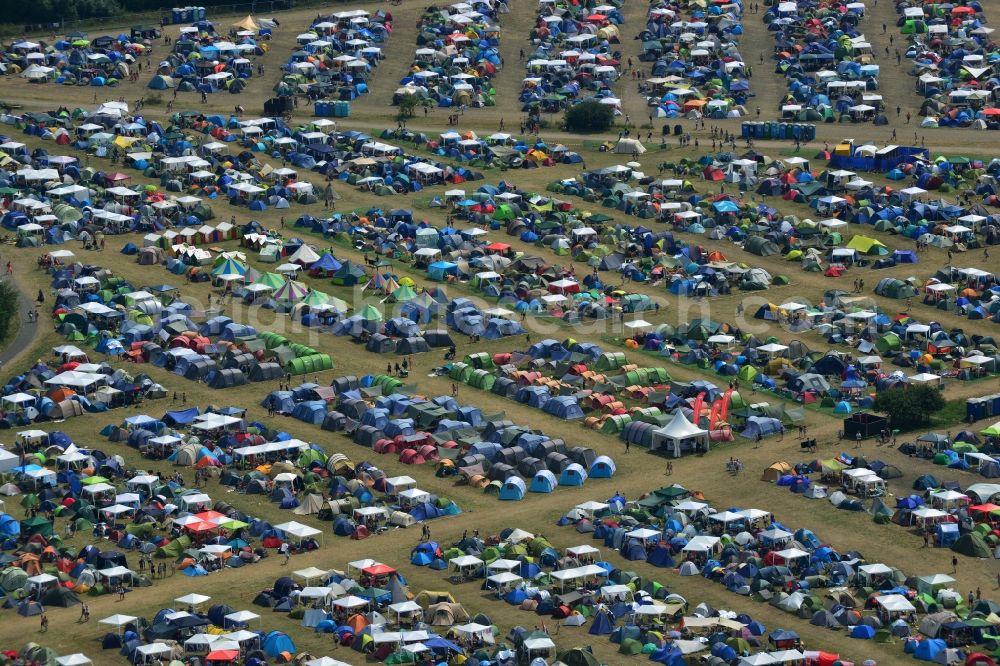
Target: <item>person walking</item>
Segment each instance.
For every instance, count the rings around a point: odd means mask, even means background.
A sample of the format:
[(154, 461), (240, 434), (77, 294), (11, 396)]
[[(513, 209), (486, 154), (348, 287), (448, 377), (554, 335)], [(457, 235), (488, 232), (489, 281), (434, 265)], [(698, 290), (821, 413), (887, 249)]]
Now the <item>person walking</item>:
[(40, 619), (40, 629), (42, 633), (47, 633), (49, 626), (49, 621), (46, 613), (42, 612)]
[(951, 560), (952, 566), (952, 572), (950, 573), (957, 573), (957, 571), (958, 561), (957, 556), (953, 555)]

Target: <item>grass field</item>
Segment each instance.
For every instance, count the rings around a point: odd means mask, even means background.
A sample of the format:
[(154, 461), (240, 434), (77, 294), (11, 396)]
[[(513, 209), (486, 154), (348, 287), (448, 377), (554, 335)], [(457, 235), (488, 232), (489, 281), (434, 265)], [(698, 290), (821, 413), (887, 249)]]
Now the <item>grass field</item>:
[[(707, 456), (679, 459), (670, 478), (664, 475), (665, 459), (642, 450), (625, 451), (620, 440), (509, 401), (462, 386), (458, 398), (560, 438), (614, 456), (619, 469), (615, 478), (502, 504), (471, 489), (434, 476), (432, 466), (412, 467), (353, 444), (349, 439), (285, 417), (269, 417), (258, 403), (272, 386), (256, 385), (220, 392), (149, 366), (137, 366), (169, 390), (186, 393), (187, 404), (246, 406), (249, 416), (357, 461), (369, 460), (391, 475), (410, 474), (427, 491), (453, 498), (464, 514), (431, 523), (432, 537), (446, 545), (474, 528), (488, 535), (512, 526), (543, 534), (559, 548), (589, 542), (590, 538), (553, 523), (576, 503), (621, 492), (631, 499), (673, 481), (703, 492), (714, 507), (755, 507), (769, 510), (786, 525), (809, 528), (840, 550), (856, 550), (914, 575), (951, 571), (951, 551), (921, 548), (920, 536), (896, 525), (875, 525), (868, 515), (838, 511), (825, 501), (810, 501), (759, 480), (760, 472), (775, 460), (798, 462), (807, 458), (792, 435), (754, 450), (743, 440), (719, 446)], [(408, 565), (409, 553), (419, 538), (416, 530), (394, 530), (361, 542), (336, 537), (314, 517), (296, 519), (327, 530), (323, 549), (294, 558), (286, 569), (275, 556), (253, 566), (203, 578), (171, 577), (129, 594), (121, 604), (110, 596), (90, 599), (93, 622), (80, 625), (74, 609), (52, 609), (48, 634), (39, 633), (37, 618), (21, 618), (12, 610), (0, 611), (0, 649), (17, 649), (32, 639), (64, 653), (83, 651), (103, 665), (125, 663), (122, 657), (100, 651), (98, 619), (114, 613), (149, 616), (185, 593), (198, 591), (242, 610), (277, 577), (307, 566), (345, 569), (347, 561), (370, 556), (401, 569), (414, 591), (450, 588), (471, 613), (484, 612), (503, 629), (539, 623), (538, 617), (486, 598), (475, 583), (451, 587), (442, 573)], [(906, 660), (900, 646), (856, 641), (732, 594), (700, 577), (684, 577), (606, 553), (610, 562), (657, 580), (691, 600), (750, 614), (771, 629), (783, 627), (798, 631), (810, 648), (833, 650), (857, 662), (870, 658), (888, 665)], [(395, 28), (368, 95), (352, 104), (352, 117), (338, 120), (338, 127), (369, 131), (396, 125), (390, 97), (407, 70), (415, 47), (412, 29), (424, 5), (345, 2), (326, 6), (332, 11), (355, 8), (392, 10)], [(774, 257), (760, 258), (723, 241), (703, 241), (732, 260), (790, 276), (790, 284), (757, 295), (777, 304), (794, 297), (820, 302), (824, 291), (863, 276), (873, 302), (893, 314), (902, 303), (872, 295), (869, 289), (882, 277), (929, 276), (946, 262), (944, 251), (929, 249), (919, 264), (880, 271), (851, 271), (840, 283)], [(535, 6), (526, 0), (513, 0), (511, 13), (503, 17), (502, 46), (506, 64), (495, 80), (498, 106), (466, 111), (457, 128), (488, 132), (517, 126), (521, 118), (516, 97), (524, 70), (516, 57), (533, 23)], [(254, 79), (241, 96), (212, 95), (204, 106), (194, 93), (180, 94), (174, 108), (226, 114), (239, 102), (251, 116), (259, 114), (298, 35), (320, 10), (311, 7), (278, 14), (281, 24), (264, 58), (268, 76)], [(383, 373), (386, 358), (367, 353), (346, 339), (295, 328), (285, 317), (226, 304), (224, 312), (261, 330), (275, 330), (332, 355), (336, 368), (317, 377), (321, 384), (343, 374)], [(699, 316), (737, 323), (743, 330), (785, 341), (799, 340), (823, 352), (827, 344), (815, 333), (800, 334), (735, 315), (740, 293), (699, 303), (669, 295), (662, 286), (630, 285), (630, 289), (653, 296), (663, 307), (649, 322), (678, 324)], [(94, 105), (94, 89), (30, 84), (15, 77), (0, 77), (0, 101), (32, 110)], [(120, 454), (135, 468), (174, 472), (168, 465), (140, 459), (133, 449), (104, 441), (97, 433), (106, 423), (117, 423), (130, 414), (120, 410), (54, 424), (80, 444)], [(82, 261), (107, 267), (137, 286), (181, 282), (161, 267), (140, 266), (117, 252), (127, 239), (110, 238), (103, 254), (72, 247)], [(926, 472), (967, 485), (979, 477), (939, 468), (867, 442), (861, 452), (899, 467), (905, 476), (891, 483), (890, 492), (906, 495), (914, 478)], [(409, 205), (416, 216), (443, 227), (445, 211), (427, 207), (428, 196), (379, 198), (342, 184), (338, 211)], [(252, 627), (288, 631), (301, 651), (362, 664), (362, 655), (343, 649), (334, 652), (329, 638), (303, 629), (283, 615), (267, 614)], [(993, 157), (992, 135), (953, 129), (921, 132), (933, 153)], [(574, 328), (541, 317), (524, 322), (533, 339), (571, 337), (608, 346), (624, 332), (605, 323)], [(30, 300), (38, 289), (47, 290), (49, 278), (34, 266), (44, 250), (0, 248), (0, 262), (13, 261), (15, 283)], [(48, 323), (28, 324), (35, 333), (3, 366), (5, 376), (25, 369), (63, 342)], [(487, 183), (505, 179), (525, 191), (543, 192), (548, 182), (577, 175), (579, 168), (562, 165), (536, 170), (487, 171)], [(256, 220), (273, 229), (301, 214), (323, 215), (322, 205), (254, 214), (220, 200), (211, 203), (217, 219)], [(884, 143), (893, 127), (820, 125), (818, 141), (802, 150), (805, 157), (844, 138)], [(997, 379), (947, 384), (948, 405), (939, 428), (956, 428), (967, 397), (996, 393)], [(841, 422), (828, 411), (808, 409), (809, 434), (819, 440), (819, 451), (808, 458), (830, 458), (845, 448), (835, 438)], [(882, 62), (882, 95), (916, 114), (920, 100), (912, 91), (912, 78), (892, 62)], [(211, 480), (207, 493), (275, 524), (290, 518), (263, 497), (235, 494)], [(574, 135), (548, 128), (541, 137), (581, 152), (590, 168), (618, 163), (617, 157), (594, 149), (602, 137)], [(956, 576), (960, 593), (980, 587), (988, 597), (995, 591), (996, 563), (961, 559)], [(560, 649), (589, 643), (604, 663), (625, 662), (606, 639), (586, 635), (586, 628), (562, 628), (555, 638)], [(417, 357), (411, 375), (420, 395), (448, 394), (451, 380), (428, 375), (442, 360), (437, 353)], [(785, 89), (785, 81), (759, 66), (751, 82), (756, 97), (752, 103), (772, 113)], [(773, 42), (756, 16), (746, 16), (742, 50), (748, 62), (770, 52)], [(623, 55), (637, 57), (640, 43), (632, 39), (644, 23), (647, 5), (633, 1), (624, 6)], [(909, 310), (915, 317), (972, 332), (969, 320), (916, 303)], [(691, 147), (659, 151), (654, 142), (640, 160), (648, 174), (660, 163), (698, 155)], [(866, 25), (877, 53), (889, 42), (875, 27), (895, 17), (890, 2), (872, 8)], [(524, 339), (471, 343), (459, 336), (459, 358), (472, 351), (503, 352), (527, 346)], [(97, 100), (122, 97), (130, 103), (149, 93), (141, 81), (101, 90)], [(618, 84), (626, 112), (639, 123), (647, 119), (643, 103), (624, 79)], [(490, 236), (549, 261), (566, 264), (570, 259), (494, 231)], [(304, 276), (308, 285), (362, 307), (367, 296)], [(444, 113), (411, 119), (407, 126), (433, 135), (446, 129)], [(669, 363), (665, 366), (675, 380), (716, 379), (691, 367)], [(207, 303), (210, 285), (184, 283), (182, 294), (193, 303)], [(782, 214), (815, 217), (808, 207), (768, 199)], [(762, 141), (756, 147), (774, 158), (791, 154), (787, 143)], [(955, 264), (995, 270), (978, 252), (956, 257)], [(735, 478), (725, 473), (725, 460), (732, 455), (744, 460), (747, 472)], [(869, 228), (865, 230), (892, 248), (909, 247), (909, 242)], [(143, 411), (155, 417), (176, 406), (169, 400), (145, 403)], [(392, 271), (427, 286), (422, 272), (400, 263)], [(336, 256), (361, 261), (362, 253), (338, 244)], [(475, 295), (467, 286), (449, 286), (451, 297)], [(146, 116), (163, 118), (164, 105), (146, 105)], [(294, 120), (307, 123), (311, 109), (300, 104)], [(739, 120), (710, 122), (738, 133)], [(695, 181), (697, 191), (712, 194), (718, 185)], [(133, 21), (92, 32), (117, 34)], [(209, 15), (223, 26), (242, 17)], [(20, 518), (22, 510), (11, 497), (6, 509)], [(900, 124), (896, 127), (905, 141), (913, 129)], [(573, 203), (598, 212), (598, 207), (567, 196)], [(17, 135), (33, 147), (54, 146)], [(700, 131), (701, 148), (711, 144), (706, 131)], [(753, 313), (755, 300), (747, 299), (744, 311)], [(156, 60), (165, 47), (158, 46), (150, 57)], [(885, 185), (878, 173), (864, 176)], [(111, 166), (92, 157), (91, 166)], [(12, 432), (0, 439), (12, 445)], [(311, 237), (321, 249), (328, 242)]]

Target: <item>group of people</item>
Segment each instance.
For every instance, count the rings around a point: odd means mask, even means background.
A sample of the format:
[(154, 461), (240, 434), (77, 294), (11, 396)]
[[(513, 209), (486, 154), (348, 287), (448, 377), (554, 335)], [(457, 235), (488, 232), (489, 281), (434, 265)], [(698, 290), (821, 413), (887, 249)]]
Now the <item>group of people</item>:
[(386, 375), (400, 377), (409, 377), (409, 370), (411, 366), (411, 357), (405, 355), (401, 363), (387, 363)]

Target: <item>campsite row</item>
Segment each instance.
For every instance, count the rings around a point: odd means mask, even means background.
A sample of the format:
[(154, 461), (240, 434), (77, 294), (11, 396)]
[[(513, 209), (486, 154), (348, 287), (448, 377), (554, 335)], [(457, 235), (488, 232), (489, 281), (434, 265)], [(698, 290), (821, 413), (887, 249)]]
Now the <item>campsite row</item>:
[(613, 108), (616, 115), (622, 115), (621, 102), (614, 89), (622, 71), (621, 52), (614, 46), (621, 43), (620, 28), (624, 21), (620, 2), (602, 3), (595, 2), (565, 3), (550, 0), (538, 0), (535, 23), (528, 37), (531, 48), (524, 56), (526, 73), (518, 100), (523, 111), (536, 120), (541, 112), (556, 113), (580, 101), (594, 99)]
[(498, 14), (508, 11), (506, 3), (492, 0), (477, 0), (471, 3), (460, 2), (444, 7), (430, 6), (418, 21), (416, 33), (416, 51), (408, 72), (400, 81), (400, 86), (393, 95), (393, 105), (400, 105), (405, 97), (414, 97), (418, 105), (446, 108), (478, 108), (495, 105), (492, 80), (503, 63), (499, 48), (501, 30), (497, 20)]
[(885, 104), (879, 90), (880, 65), (876, 64), (872, 46), (859, 28), (866, 15), (865, 2), (853, 2), (846, 6), (846, 11), (809, 0), (775, 2), (762, 18), (775, 40), (773, 58), (776, 62), (774, 71), (787, 79), (788, 92), (780, 102), (781, 120), (796, 121), (838, 120), (842, 122), (871, 122), (886, 125)]
[[(392, 14), (381, 10), (373, 14), (362, 9), (355, 9), (317, 16), (307, 31), (296, 36), (295, 49), (283, 65), (283, 75), (276, 89), (278, 103), (285, 106), (284, 111), (288, 111), (286, 100), (291, 96), (304, 92), (313, 101), (315, 116), (347, 117), (350, 112), (350, 102), (360, 95), (368, 93), (368, 84), (384, 56), (382, 50), (392, 31)], [(266, 108), (265, 113), (272, 112)]]
[[(734, 118), (746, 116), (750, 90), (748, 67), (739, 51), (739, 39), (743, 32), (742, 23), (744, 8), (742, 3), (715, 4), (705, 7), (698, 2), (670, 3), (661, 1), (650, 4), (646, 24), (637, 37), (643, 44), (639, 62), (652, 64), (649, 77), (639, 87), (639, 92), (645, 95), (650, 109), (650, 121), (659, 118)], [(680, 12), (681, 7), (689, 10), (685, 15)]]
[(915, 78), (915, 91), (923, 100), (920, 106), (920, 127), (925, 128), (952, 127), (972, 127), (976, 129), (998, 129), (997, 117), (1000, 113), (995, 104), (993, 81), (994, 58), (989, 57), (993, 50), (992, 28), (986, 26), (987, 18), (981, 3), (971, 2), (953, 6), (900, 4), (896, 6), (898, 17), (896, 25), (906, 44), (904, 57), (913, 61), (907, 72)]

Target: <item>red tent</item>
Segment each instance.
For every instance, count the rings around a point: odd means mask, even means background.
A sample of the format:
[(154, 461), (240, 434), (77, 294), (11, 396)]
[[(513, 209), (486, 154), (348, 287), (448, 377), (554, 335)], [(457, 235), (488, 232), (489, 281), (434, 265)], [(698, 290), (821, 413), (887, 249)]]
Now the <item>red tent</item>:
[(231, 663), (237, 659), (240, 653), (239, 650), (216, 650), (208, 653), (205, 658), (207, 662)]
[(362, 573), (371, 576), (387, 576), (397, 573), (396, 569), (388, 565), (379, 563), (374, 565), (369, 566), (362, 569)]

